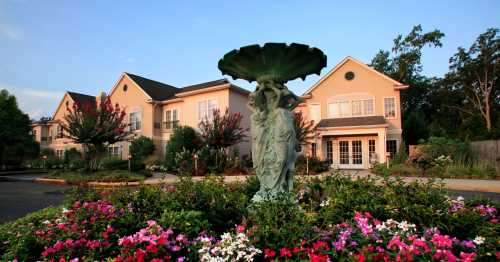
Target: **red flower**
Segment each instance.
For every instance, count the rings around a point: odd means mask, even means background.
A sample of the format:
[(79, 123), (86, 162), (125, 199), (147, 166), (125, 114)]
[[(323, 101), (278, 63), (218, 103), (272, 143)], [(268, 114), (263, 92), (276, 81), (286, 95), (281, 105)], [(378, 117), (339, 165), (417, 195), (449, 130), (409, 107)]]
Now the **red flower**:
[(274, 258), (276, 256), (276, 252), (275, 251), (271, 249), (265, 248), (264, 251), (265, 257), (268, 258)]
[(290, 249), (284, 247), (280, 249), (280, 256), (283, 257), (292, 257), (292, 251), (291, 253)]

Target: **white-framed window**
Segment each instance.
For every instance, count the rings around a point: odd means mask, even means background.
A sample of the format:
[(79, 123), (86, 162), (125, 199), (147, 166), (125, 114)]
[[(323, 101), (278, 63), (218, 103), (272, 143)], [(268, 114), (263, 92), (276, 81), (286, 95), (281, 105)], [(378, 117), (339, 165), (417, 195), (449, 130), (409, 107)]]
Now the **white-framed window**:
[(373, 115), (374, 113), (374, 100), (372, 99), (365, 99), (367, 100), (362, 100), (363, 104), (363, 115)]
[(390, 158), (393, 159), (397, 152), (397, 140), (386, 140), (386, 152), (390, 153)]
[(311, 104), (310, 107), (310, 119), (314, 121), (315, 124), (319, 123), (319, 122), (321, 119), (321, 109), (320, 104)]
[(131, 112), (129, 115), (130, 131), (142, 130), (141, 129), (141, 117), (142, 119), (141, 112), (139, 111), (134, 111), (136, 112)]
[(374, 99), (361, 99), (359, 100), (352, 100), (338, 101), (332, 102), (328, 104), (329, 117), (334, 118), (348, 117), (355, 116), (368, 116), (373, 115), (374, 111)]
[(56, 127), (56, 132), (55, 137), (58, 138), (63, 138), (64, 136), (62, 125), (58, 124)]
[(206, 100), (203, 100), (198, 102), (198, 120), (201, 121), (206, 118), (207, 118), (212, 121), (213, 115), (213, 111), (217, 109), (218, 108), (218, 104), (216, 99), (210, 99)]
[(62, 149), (56, 149), (56, 153), (55, 151), (57, 158), (62, 159), (64, 155), (64, 150)]
[(330, 117), (334, 118), (347, 117), (351, 116), (351, 109), (350, 102), (348, 101), (337, 101), (328, 104), (328, 109)]
[(121, 157), (121, 147), (119, 146), (108, 146), (107, 150), (108, 152), (108, 156), (113, 157)]
[(165, 120), (164, 125), (165, 129), (173, 129), (177, 127), (178, 125), (179, 120), (178, 117), (178, 109), (170, 109), (165, 112)]
[(396, 117), (396, 111), (395, 98), (393, 97), (387, 97), (385, 98), (384, 99), (384, 114), (386, 118), (392, 118)]
[(317, 156), (317, 145), (316, 143), (312, 143), (311, 146), (311, 156), (314, 158), (318, 157)]

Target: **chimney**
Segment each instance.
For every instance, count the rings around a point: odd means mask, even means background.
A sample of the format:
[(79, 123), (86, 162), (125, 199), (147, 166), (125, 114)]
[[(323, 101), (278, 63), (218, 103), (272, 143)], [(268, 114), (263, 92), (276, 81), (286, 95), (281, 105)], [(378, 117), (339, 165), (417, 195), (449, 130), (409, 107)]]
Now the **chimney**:
[(106, 98), (106, 93), (102, 91), (101, 91), (99, 95), (96, 98), (97, 103), (97, 107), (98, 107), (102, 104), (100, 103), (104, 103)]

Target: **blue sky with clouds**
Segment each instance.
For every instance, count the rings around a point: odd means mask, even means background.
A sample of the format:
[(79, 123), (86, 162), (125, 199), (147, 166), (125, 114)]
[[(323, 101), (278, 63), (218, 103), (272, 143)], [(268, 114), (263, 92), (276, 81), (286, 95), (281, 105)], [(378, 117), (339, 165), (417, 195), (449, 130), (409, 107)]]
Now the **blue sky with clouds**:
[[(425, 75), (441, 76), (448, 70), (448, 60), (459, 46), (469, 47), (476, 37), (490, 27), (500, 27), (500, 1), (496, 0), (459, 0), (358, 1), (354, 0), (346, 1), (268, 1), (130, 1), (126, 0), (116, 1), (85, 0), (78, 1), (56, 0), (0, 0), (0, 89), (6, 89), (17, 96), (20, 107), (34, 118), (52, 114), (65, 89), (94, 95), (101, 91), (109, 91), (122, 72), (130, 72), (179, 87), (222, 78), (216, 63), (228, 51), (249, 44), (271, 42), (299, 42), (321, 48), (328, 56), (328, 68), (322, 71), (322, 76), (347, 54), (368, 63), (379, 49), (390, 49), (394, 38), (400, 33), (407, 34), (415, 24), (422, 24), (424, 30), (439, 29), (445, 33), (443, 49), (425, 49), (423, 59)], [(300, 94), (320, 78), (313, 75), (304, 81), (298, 80), (289, 83), (290, 89)], [(253, 85), (241, 81), (234, 81), (238, 85), (251, 90)]]

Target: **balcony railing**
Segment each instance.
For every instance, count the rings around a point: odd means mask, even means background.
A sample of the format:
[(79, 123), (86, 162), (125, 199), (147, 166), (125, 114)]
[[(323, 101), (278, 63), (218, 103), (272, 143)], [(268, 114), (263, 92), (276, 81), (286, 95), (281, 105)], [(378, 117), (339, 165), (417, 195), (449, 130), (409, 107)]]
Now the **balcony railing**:
[(41, 142), (45, 142), (50, 143), (52, 141), (52, 137), (50, 136), (46, 137), (41, 137)]
[(166, 121), (162, 123), (162, 130), (172, 130), (178, 127), (179, 125), (179, 121)]

